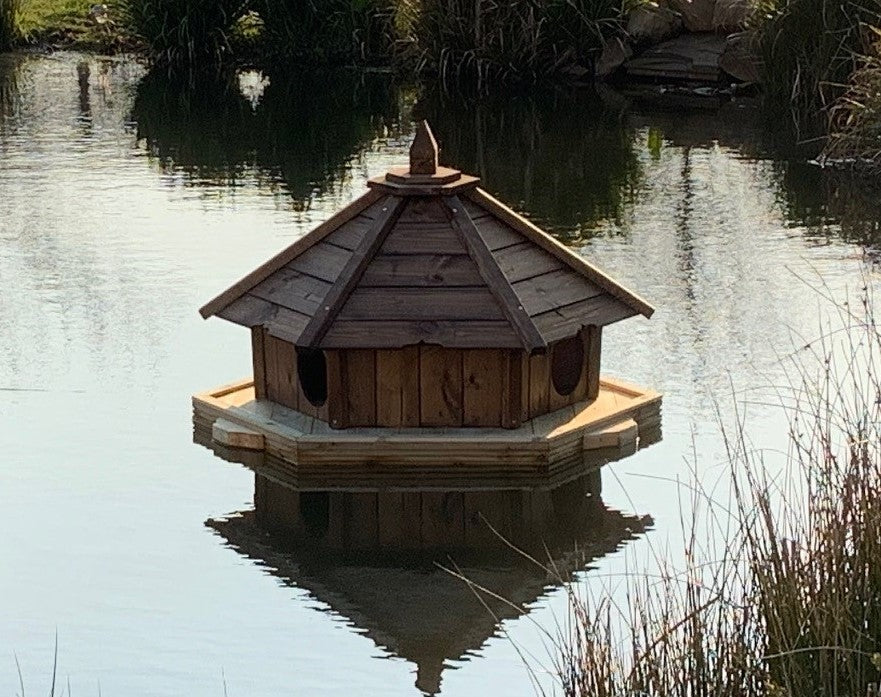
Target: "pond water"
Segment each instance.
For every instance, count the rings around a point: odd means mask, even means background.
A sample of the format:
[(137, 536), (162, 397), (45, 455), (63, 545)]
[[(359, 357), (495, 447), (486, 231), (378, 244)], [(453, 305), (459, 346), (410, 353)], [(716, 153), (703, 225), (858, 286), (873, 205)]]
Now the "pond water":
[[(622, 534), (595, 550), (580, 579), (608, 579), (678, 545), (681, 481), (695, 475), (709, 489), (723, 487), (728, 475), (716, 418), (728, 418), (735, 403), (747, 404), (751, 438), (770, 452), (786, 447), (786, 420), (769, 395), (784, 378), (782, 359), (819, 330), (826, 310), (812, 287), (819, 277), (836, 297), (860, 286), (862, 265), (881, 239), (879, 202), (790, 154), (748, 101), (701, 109), (650, 108), (615, 94), (564, 93), (475, 103), (394, 86), (380, 76), (267, 77), (249, 73), (189, 90), (175, 89), (134, 61), (64, 54), (0, 56), (0, 593), (0, 693), (20, 693), (18, 663), (27, 694), (49, 690), (57, 635), (59, 679), (77, 695), (412, 695), (439, 689), (443, 695), (534, 694), (520, 651), (546, 667), (552, 662), (539, 627), (553, 630), (566, 614), (565, 590), (549, 580), (485, 564), (473, 573), (525, 605), (495, 623), (456, 593), (424, 581), (431, 570), (380, 569), (369, 564), (330, 566), (241, 542), (254, 495), (254, 474), (193, 443), (190, 394), (247, 374), (250, 342), (241, 328), (216, 320), (202, 322), (196, 311), (206, 300), (361, 193), (366, 179), (405, 159), (414, 118), (429, 117), (442, 146), (442, 160), (483, 177), (484, 186), (654, 303), (656, 316), (617, 324), (604, 340), (604, 371), (664, 392), (663, 441), (606, 468), (603, 497), (605, 522), (653, 518), (653, 527), (642, 535)], [(407, 642), (437, 659), (436, 675), (420, 678)], [(472, 641), (438, 649), (438, 632)], [(418, 618), (438, 619), (431, 639)], [(366, 609), (365, 588), (382, 599)], [(552, 690), (553, 680), (539, 671), (538, 680)]]

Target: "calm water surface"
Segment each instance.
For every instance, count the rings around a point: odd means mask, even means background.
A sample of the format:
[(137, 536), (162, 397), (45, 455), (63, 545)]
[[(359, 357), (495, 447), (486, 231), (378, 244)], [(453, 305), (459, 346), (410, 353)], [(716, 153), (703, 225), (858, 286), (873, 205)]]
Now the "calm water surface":
[[(236, 81), (176, 91), (134, 62), (60, 54), (53, 56), (0, 56), (0, 635), (0, 694), (16, 694), (19, 661), (27, 693), (48, 691), (57, 631), (59, 674), (80, 695), (211, 695), (416, 695), (417, 669), (400, 645), (421, 639), (411, 604), (423, 602), (451, 636), (476, 631), (478, 641), (462, 658), (447, 659), (439, 681), (443, 695), (533, 694), (517, 647), (551, 664), (537, 625), (552, 628), (565, 614), (565, 593), (547, 580), (519, 580), (511, 570), (484, 568), (478, 572), (525, 603), (528, 614), (515, 613), (496, 627), (452, 595), (423, 582), (428, 572), (391, 572), (356, 566), (310, 569), (304, 560), (244, 549), (235, 530), (204, 522), (252, 508), (253, 474), (192, 443), (189, 395), (248, 373), (249, 341), (242, 329), (220, 321), (202, 322), (195, 310), (209, 298), (363, 191), (365, 179), (405, 159), (413, 117), (430, 117), (448, 162), (484, 177), (484, 185), (656, 304), (653, 320), (632, 319), (607, 331), (603, 370), (664, 391), (664, 440), (607, 470), (603, 500), (611, 512), (653, 516), (655, 528), (598, 556), (581, 575), (589, 582), (611, 578), (679, 540), (679, 479), (697, 475), (708, 488), (727, 481), (715, 407), (727, 418), (735, 399), (747, 404), (753, 440), (772, 451), (785, 446), (786, 420), (769, 401), (769, 386), (784, 380), (780, 358), (820, 329), (823, 313), (818, 295), (796, 277), (821, 277), (836, 296), (857, 287), (863, 258), (881, 238), (874, 202), (805, 164), (778, 156), (777, 140), (748, 105), (734, 104), (699, 113), (650, 111), (614, 96), (560, 95), (468, 105), (352, 77), (285, 78), (244, 75)], [(365, 612), (365, 588), (385, 598)]]

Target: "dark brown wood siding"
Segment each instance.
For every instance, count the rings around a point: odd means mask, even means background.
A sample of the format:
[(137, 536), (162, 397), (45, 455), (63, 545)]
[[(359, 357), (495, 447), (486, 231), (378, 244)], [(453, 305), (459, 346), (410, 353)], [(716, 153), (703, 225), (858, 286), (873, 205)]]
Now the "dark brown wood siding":
[(336, 428), (361, 427), (516, 427), (520, 425), (521, 403), (522, 352), (502, 349), (447, 349), (436, 346), (412, 346), (401, 349), (328, 351), (330, 425)]
[(530, 357), (524, 362), (522, 382), (526, 390), (521, 397), (521, 418), (525, 420), (534, 418), (583, 401), (595, 399), (599, 392), (601, 337), (601, 327), (590, 326), (583, 329), (579, 334), (584, 344), (584, 357), (585, 365), (575, 389), (568, 395), (560, 395), (554, 387), (551, 371), (551, 356), (553, 352), (553, 343), (547, 353)]
[(262, 342), (265, 371), (265, 398), (284, 406), (323, 420), (328, 419), (328, 403), (318, 406), (311, 404), (305, 395), (298, 379), (296, 349), (292, 343), (274, 337), (256, 327), (254, 331), (261, 331), (263, 335)]

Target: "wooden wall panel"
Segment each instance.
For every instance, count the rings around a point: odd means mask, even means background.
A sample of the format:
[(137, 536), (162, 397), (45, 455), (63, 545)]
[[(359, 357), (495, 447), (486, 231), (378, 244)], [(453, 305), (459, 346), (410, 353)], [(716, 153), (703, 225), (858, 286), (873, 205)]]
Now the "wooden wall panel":
[(463, 425), (467, 427), (498, 427), (502, 425), (502, 393), (507, 371), (506, 352), (499, 350), (477, 349), (462, 351), (463, 379)]
[(530, 376), (529, 385), (529, 417), (533, 418), (549, 412), (549, 397), (550, 389), (549, 352), (544, 354), (531, 356), (529, 363)]
[(266, 399), (266, 368), (264, 346), (264, 330), (262, 326), (256, 326), (251, 328), (252, 342), (252, 358), (254, 382), (255, 396), (258, 399)]
[(377, 350), (376, 355), (376, 426), (397, 428), (403, 426), (403, 392), (404, 374), (403, 355), (401, 351), (393, 350)]
[(290, 343), (266, 334), (264, 342), (264, 348), (267, 376), (267, 395), (269, 399), (289, 408), (299, 410), (295, 347)]
[(420, 375), (421, 371), (420, 362), (420, 348), (415, 345), (402, 349), (402, 400), (401, 404), (402, 414), (402, 427), (419, 427), (421, 420)]
[(420, 346), (420, 425), (428, 427), (451, 426), (461, 426), (463, 418), (463, 399), (462, 354), (460, 350), (445, 349), (435, 346)]
[(356, 349), (344, 351), (344, 358), (348, 422), (350, 426), (373, 426), (376, 422), (376, 351)]
[(585, 332), (587, 339), (587, 373), (586, 398), (591, 400), (596, 399), (599, 393), (599, 387), (601, 364), (602, 327), (590, 325)]
[(328, 350), (325, 354), (327, 364), (328, 382), (328, 400), (327, 404), (328, 412), (328, 422), (332, 428), (342, 429), (348, 427), (348, 401), (345, 396), (347, 392), (346, 378), (344, 360), (344, 351)]

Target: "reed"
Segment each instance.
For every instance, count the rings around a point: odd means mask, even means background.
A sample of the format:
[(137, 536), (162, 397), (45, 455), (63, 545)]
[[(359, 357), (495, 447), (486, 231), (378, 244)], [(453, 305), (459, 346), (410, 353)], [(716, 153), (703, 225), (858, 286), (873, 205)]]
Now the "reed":
[(236, 22), (249, 11), (251, 0), (119, 0), (122, 19), (129, 32), (147, 45), (155, 62), (173, 73), (198, 71), (219, 66), (231, 54), (230, 35)]
[(21, 6), (21, 0), (0, 0), (0, 51), (5, 51), (11, 49), (15, 44), (19, 36), (19, 18)]
[[(871, 175), (881, 174), (881, 40), (879, 40), (872, 55), (867, 56), (864, 63), (855, 73), (848, 89), (832, 109), (830, 123), (830, 136), (823, 153), (823, 160), (836, 166), (852, 168)], [(881, 36), (881, 29), (874, 30)]]
[[(574, 697), (624, 695), (779, 697), (863, 697), (881, 680), (881, 456), (881, 335), (868, 282), (859, 301), (837, 305), (837, 321), (823, 338), (808, 344), (794, 363), (794, 390), (784, 398), (790, 421), (788, 470), (780, 480), (768, 475), (762, 459), (751, 447), (742, 422), (725, 436), (732, 468), (732, 509), (724, 512), (705, 495), (698, 495), (712, 512), (711, 525), (686, 524), (685, 569), (663, 571), (656, 577), (634, 575), (626, 580), (628, 603), (622, 610), (612, 606), (607, 592), (586, 598), (574, 590), (570, 592), (571, 627), (558, 638), (558, 674), (565, 694)], [(722, 530), (722, 557), (707, 551), (717, 547), (712, 540), (698, 540), (697, 531)]]
[(511, 0), (507, 3), (496, 0), (421, 0), (414, 15), (414, 33), (420, 71), (435, 73), (446, 85), (469, 83), (483, 90), (498, 82), (535, 83), (579, 64), (589, 68), (601, 50), (604, 39), (619, 29), (622, 12), (621, 0)]
[(389, 64), (397, 49), (399, 36), (397, 24), (398, 4), (392, 0), (262, 0), (257, 9), (264, 22), (265, 50), (276, 59), (280, 58), (293, 63), (314, 66), (343, 65), (376, 65)]
[(818, 132), (825, 127), (826, 112), (837, 100), (869, 49), (871, 42), (870, 26), (881, 26), (881, 0), (763, 0), (759, 5), (755, 18), (762, 61), (762, 86), (769, 105), (778, 112), (787, 112), (796, 124), (815, 128)]

